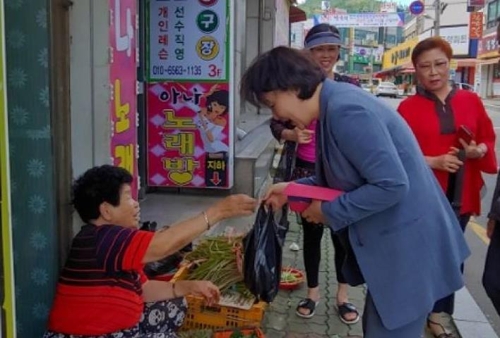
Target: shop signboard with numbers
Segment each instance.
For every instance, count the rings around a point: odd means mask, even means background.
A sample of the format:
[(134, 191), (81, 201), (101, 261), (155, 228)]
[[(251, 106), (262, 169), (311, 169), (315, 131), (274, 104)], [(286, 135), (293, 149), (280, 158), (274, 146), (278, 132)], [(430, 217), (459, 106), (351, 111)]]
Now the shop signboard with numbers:
[(229, 0), (193, 0), (179, 1), (149, 0), (148, 11), (148, 54), (147, 77), (150, 82), (173, 81), (190, 81), (197, 82), (212, 81), (219, 82), (228, 80), (229, 66)]
[(137, 34), (136, 19), (137, 8), (135, 0), (109, 0), (111, 12), (109, 38), (111, 49), (110, 80), (111, 95), (110, 110), (112, 125), (111, 150), (111, 157), (114, 165), (127, 169), (134, 178), (132, 185), (133, 196), (138, 197), (137, 133), (136, 76), (137, 63), (136, 58), (136, 38)]
[(148, 186), (157, 187), (215, 188), (231, 188), (232, 182), (232, 119), (229, 87), (227, 83), (178, 83), (166, 82), (148, 85), (147, 95), (148, 99), (148, 145)]

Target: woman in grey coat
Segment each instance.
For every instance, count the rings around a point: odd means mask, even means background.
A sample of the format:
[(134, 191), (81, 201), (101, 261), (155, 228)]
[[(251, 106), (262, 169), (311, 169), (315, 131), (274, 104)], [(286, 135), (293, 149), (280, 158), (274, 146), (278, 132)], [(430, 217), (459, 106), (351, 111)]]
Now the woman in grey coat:
[[(410, 129), (397, 112), (369, 93), (352, 85), (329, 80), (316, 62), (302, 52), (285, 47), (278, 47), (259, 56), (244, 74), (241, 84), (242, 98), (256, 105), (265, 105), (271, 109), (275, 118), (290, 121), (298, 128), (305, 128), (314, 120), (318, 120), (316, 131), (316, 176), (296, 181), (302, 184), (322, 186), (345, 191), (338, 199), (324, 202), (313, 200), (302, 215), (309, 222), (326, 224), (339, 235), (348, 253), (342, 271), (350, 285), (366, 283), (368, 291), (363, 319), (364, 338), (420, 338), (427, 316), (436, 301), (454, 292), (464, 286), (460, 266), (470, 253), (454, 212), (430, 170)], [(288, 183), (278, 183), (270, 188), (265, 198), (267, 204), (279, 209), (287, 200), (284, 191)]]

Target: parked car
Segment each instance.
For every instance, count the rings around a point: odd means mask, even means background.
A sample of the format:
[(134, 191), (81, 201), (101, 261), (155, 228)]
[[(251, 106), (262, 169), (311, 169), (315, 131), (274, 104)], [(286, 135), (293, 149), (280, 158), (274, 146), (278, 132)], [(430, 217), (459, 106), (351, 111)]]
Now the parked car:
[(389, 82), (381, 82), (376, 88), (375, 90), (375, 94), (378, 98), (380, 96), (385, 96), (395, 98), (399, 97), (398, 96), (398, 90), (397, 86), (393, 83)]
[(454, 87), (458, 89), (466, 90), (468, 91), (475, 92), (474, 88), (475, 87), (471, 85), (466, 83), (460, 83), (452, 81), (450, 81), (450, 84)]
[(364, 83), (362, 84), (361, 85), (362, 89), (370, 93), (372, 93), (372, 86), (369, 85), (371, 84)]

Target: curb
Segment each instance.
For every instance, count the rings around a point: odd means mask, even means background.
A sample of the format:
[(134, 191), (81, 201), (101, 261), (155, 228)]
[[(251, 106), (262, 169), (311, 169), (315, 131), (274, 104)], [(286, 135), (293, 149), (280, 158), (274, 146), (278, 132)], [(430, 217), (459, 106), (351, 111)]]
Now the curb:
[(496, 109), (500, 109), (500, 103), (496, 104), (497, 103), (492, 103), (484, 102), (483, 100), (483, 105), (486, 107)]
[(466, 287), (465, 287), (455, 293), (455, 309), (453, 317), (453, 321), (459, 333), (462, 338), (471, 338), (475, 337), (488, 338), (498, 338), (498, 336), (472, 296), (469, 292)]

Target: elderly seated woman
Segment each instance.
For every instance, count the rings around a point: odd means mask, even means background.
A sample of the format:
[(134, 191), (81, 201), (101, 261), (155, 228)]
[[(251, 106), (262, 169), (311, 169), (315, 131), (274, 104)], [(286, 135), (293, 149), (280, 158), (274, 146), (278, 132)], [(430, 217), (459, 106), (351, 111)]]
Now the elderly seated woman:
[(217, 302), (219, 295), (218, 287), (207, 281), (180, 281), (173, 283), (147, 279), (143, 271), (144, 264), (159, 260), (174, 253), (223, 219), (253, 214), (257, 201), (245, 195), (232, 195), (215, 204), (200, 214), (163, 231), (153, 232), (137, 230), (140, 214), (139, 203), (133, 198), (131, 189), (132, 177), (125, 169), (107, 165), (90, 169), (75, 181), (73, 189), (74, 207), (85, 224), (73, 240), (69, 256), (60, 276), (45, 338), (132, 338), (141, 337), (160, 338), (175, 337), (175, 332), (182, 323), (186, 307), (183, 296), (190, 294), (203, 296), (208, 303)]

